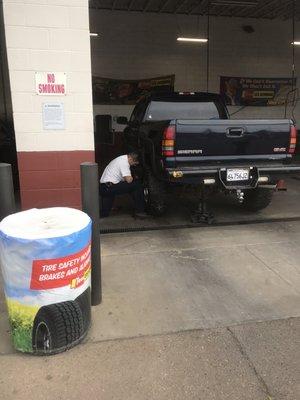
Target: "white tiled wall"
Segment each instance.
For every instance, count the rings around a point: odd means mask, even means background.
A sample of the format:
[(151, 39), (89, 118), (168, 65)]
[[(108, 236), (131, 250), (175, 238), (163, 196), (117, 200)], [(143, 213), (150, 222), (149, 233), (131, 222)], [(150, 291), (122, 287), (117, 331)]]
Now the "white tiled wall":
[[(14, 116), (17, 151), (84, 150), (94, 150), (93, 135), (91, 79), (90, 44), (88, 10), (88, 0), (3, 0), (7, 49)], [(35, 92), (35, 75), (36, 71), (57, 72), (65, 72), (67, 76), (67, 96), (38, 96)], [(42, 124), (42, 103), (49, 101), (59, 101), (64, 103), (66, 128), (62, 131), (44, 131)]]
[[(207, 17), (201, 17), (185, 16), (139, 13), (109, 12), (98, 10), (90, 10), (90, 25), (91, 31), (99, 33), (100, 37), (92, 39), (92, 70), (94, 75), (123, 79), (137, 79), (172, 74), (176, 75), (175, 89), (182, 91), (206, 90), (206, 44), (177, 43), (176, 36), (207, 36)], [(220, 75), (231, 76), (270, 77), (291, 77), (292, 47), (292, 28), (291, 21), (247, 19), (212, 17), (210, 23), (210, 39), (209, 43), (210, 57), (210, 79), (209, 90), (213, 92), (219, 92), (219, 79)], [(248, 107), (232, 117), (234, 118), (255, 117), (283, 117), (285, 110), (281, 107)], [(295, 50), (296, 62), (296, 75), (298, 79), (298, 87), (300, 87), (300, 46), (296, 46)], [(242, 25), (253, 25), (255, 32), (251, 34), (245, 33), (242, 29)], [(107, 106), (95, 106), (95, 113), (105, 113), (109, 111)], [(294, 111), (300, 125), (300, 101)], [(300, 40), (300, 26), (299, 21), (296, 25), (296, 40)], [(129, 112), (128, 107), (117, 111), (125, 114)], [(117, 112), (116, 107), (112, 107), (112, 115)], [(288, 108), (288, 116), (291, 116), (291, 108)], [(233, 107), (229, 110), (233, 112), (237, 109)]]
[[(21, 26), (10, 25), (8, 21), (5, 19), (5, 26), (7, 49), (9, 55), (9, 49), (45, 49), (49, 48), (49, 31), (44, 28), (27, 27)], [(5, 7), (4, 9), (4, 17), (6, 18)], [(16, 9), (19, 6), (15, 5)], [(14, 12), (18, 12), (17, 10)]]

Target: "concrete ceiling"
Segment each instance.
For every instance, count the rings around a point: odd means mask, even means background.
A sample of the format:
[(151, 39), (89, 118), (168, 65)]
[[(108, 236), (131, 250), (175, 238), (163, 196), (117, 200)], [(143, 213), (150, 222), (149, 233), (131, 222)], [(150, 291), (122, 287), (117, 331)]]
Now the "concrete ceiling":
[(163, 13), (174, 14), (199, 15), (205, 15), (208, 13), (215, 16), (223, 16), (253, 18), (278, 19), (286, 20), (292, 18), (294, 8), (296, 20), (300, 20), (300, 0), (89, 0), (90, 9), (113, 10), (117, 11)]

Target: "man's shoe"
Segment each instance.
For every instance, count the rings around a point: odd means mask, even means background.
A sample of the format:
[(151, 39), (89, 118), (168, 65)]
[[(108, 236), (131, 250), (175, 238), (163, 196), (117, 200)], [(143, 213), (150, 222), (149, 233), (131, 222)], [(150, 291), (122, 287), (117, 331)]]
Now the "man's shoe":
[(149, 218), (149, 215), (144, 212), (137, 212), (134, 214), (134, 218), (139, 219), (145, 219)]

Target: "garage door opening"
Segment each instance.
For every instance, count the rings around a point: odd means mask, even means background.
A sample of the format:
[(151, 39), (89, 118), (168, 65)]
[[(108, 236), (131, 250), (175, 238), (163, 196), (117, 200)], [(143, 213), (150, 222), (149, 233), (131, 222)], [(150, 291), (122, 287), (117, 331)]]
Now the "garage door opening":
[[(222, 2), (161, 0), (110, 1), (92, 0), (90, 4), (90, 22), (92, 62), (96, 160), (99, 164), (101, 173), (110, 160), (124, 153), (124, 125), (120, 124), (120, 117), (130, 118), (136, 102), (145, 88), (160, 82), (177, 92), (200, 92), (225, 93), (228, 86), (244, 85), (240, 94), (234, 100), (227, 98), (227, 107), (232, 120), (264, 119), (269, 120), (293, 118), (298, 122), (300, 117), (299, 96), (299, 83), (297, 67), (292, 74), (292, 64), (298, 67), (300, 59), (299, 48), (291, 44), (300, 35), (299, 8), (293, 10), (292, 0), (283, 8), (280, 1), (266, 4), (262, 1), (217, 4)], [(102, 221), (103, 230), (186, 225), (190, 220), (190, 211), (197, 206), (200, 192), (180, 187), (168, 190), (168, 205), (165, 216), (144, 222), (132, 220), (132, 205), (129, 198), (120, 197), (115, 203), (115, 208), (109, 217)], [(275, 193), (272, 205), (256, 215), (241, 209), (238, 196), (211, 195), (210, 206), (218, 222), (246, 221), (270, 218), (293, 218), (299, 214), (297, 210), (300, 199), (298, 176), (296, 172), (288, 180), (288, 193)], [(193, 42), (177, 38), (200, 39)], [(276, 84), (276, 97), (271, 95)], [(294, 11), (294, 33), (292, 27)], [(270, 101), (277, 97), (281, 101)]]
[(13, 121), (13, 117), (11, 95), (8, 71), (5, 37), (3, 15), (3, 9), (1, 4), (0, 9), (0, 163), (8, 163), (12, 165), (15, 193), (16, 191), (16, 198), (19, 199), (19, 183), (17, 157), (16, 146)]

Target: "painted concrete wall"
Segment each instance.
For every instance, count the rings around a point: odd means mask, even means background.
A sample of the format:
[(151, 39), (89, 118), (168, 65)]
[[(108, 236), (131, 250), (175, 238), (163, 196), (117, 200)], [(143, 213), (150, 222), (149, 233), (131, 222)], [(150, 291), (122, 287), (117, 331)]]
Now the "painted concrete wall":
[[(4, 17), (13, 111), (19, 167), (21, 187), (22, 207), (54, 205), (63, 205), (80, 206), (80, 186), (79, 163), (94, 159), (94, 147), (92, 109), (90, 49), (88, 0), (4, 0)], [(67, 76), (67, 96), (38, 96), (35, 91), (35, 72), (65, 72)], [(65, 113), (65, 130), (44, 130), (42, 120), (42, 103), (59, 101), (64, 103)]]
[[(18, 151), (73, 150), (93, 150), (92, 122), (91, 118), (92, 104), (91, 100), (90, 49), (88, 10), (88, 0), (52, 0), (48, 2), (41, 0), (20, 1), (4, 0), (4, 12), (6, 31), (6, 36), (12, 95), (13, 107)], [(67, 73), (67, 97), (49, 97), (37, 96), (35, 92), (35, 71), (54, 71)], [(66, 114), (66, 127), (64, 131), (43, 132), (42, 121), (42, 103), (49, 101), (64, 101)]]

